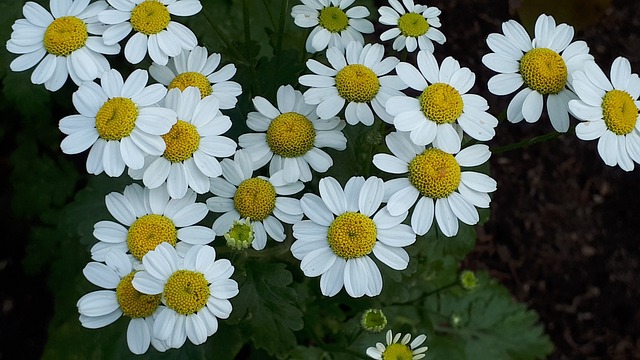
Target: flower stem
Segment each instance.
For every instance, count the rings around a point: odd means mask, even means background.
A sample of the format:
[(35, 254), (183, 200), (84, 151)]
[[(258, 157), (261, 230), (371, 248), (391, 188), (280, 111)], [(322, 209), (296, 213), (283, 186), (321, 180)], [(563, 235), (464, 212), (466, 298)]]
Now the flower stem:
[(528, 146), (544, 142), (560, 137), (561, 135), (568, 134), (573, 132), (573, 128), (571, 128), (565, 133), (553, 132), (538, 136), (511, 144), (499, 147), (492, 149), (492, 154), (497, 154), (506, 152), (517, 149), (528, 147)]

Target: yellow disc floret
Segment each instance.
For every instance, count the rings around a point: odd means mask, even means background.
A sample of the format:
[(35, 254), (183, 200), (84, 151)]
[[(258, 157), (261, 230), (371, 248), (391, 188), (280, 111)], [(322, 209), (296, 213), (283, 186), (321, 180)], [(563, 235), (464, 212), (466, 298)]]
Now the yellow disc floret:
[(316, 132), (312, 122), (303, 115), (295, 112), (288, 112), (278, 116), (271, 121), (266, 133), (266, 141), (272, 152), (283, 157), (290, 158), (300, 157), (308, 152), (314, 145)]
[(409, 37), (418, 37), (427, 33), (429, 26), (428, 22), (421, 14), (410, 12), (411, 13), (406, 13), (401, 16), (398, 21), (398, 27), (402, 35)]
[(132, 284), (135, 273), (134, 271), (122, 278), (116, 288), (116, 295), (118, 303), (124, 315), (133, 318), (139, 318), (151, 316), (159, 306), (161, 301), (161, 294), (154, 295), (144, 294), (135, 289)]
[(364, 103), (372, 100), (378, 93), (380, 86), (379, 80), (376, 74), (369, 68), (361, 64), (352, 64), (346, 66), (337, 73), (335, 79), (337, 90), (340, 96), (350, 102)]
[(135, 31), (148, 35), (157, 34), (166, 28), (171, 19), (170, 14), (166, 6), (158, 0), (145, 0), (133, 8), (130, 20), (132, 27)]
[(608, 91), (603, 98), (601, 106), (603, 111), (603, 118), (608, 129), (617, 135), (625, 135), (632, 132), (636, 125), (639, 110), (629, 93), (621, 90), (613, 89), (615, 90)]
[(553, 50), (546, 48), (534, 48), (523, 55), (520, 61), (519, 70), (524, 82), (526, 86), (544, 95), (549, 94), (558, 94), (565, 86), (567, 81), (568, 73), (567, 67), (565, 62), (561, 56)]
[(267, 180), (259, 178), (251, 178), (243, 181), (238, 187), (234, 196), (234, 204), (236, 209), (242, 218), (250, 218), (251, 220), (262, 221), (272, 214), (275, 207), (276, 197), (275, 187)]
[(87, 25), (79, 18), (72, 16), (66, 16), (55, 19), (46, 29), (43, 40), (45, 50), (49, 53), (58, 56), (67, 56), (84, 46), (88, 38)]
[(175, 88), (177, 88), (183, 91), (189, 86), (196, 87), (200, 90), (201, 98), (211, 95), (213, 90), (211, 84), (205, 75), (198, 72), (186, 72), (176, 76), (170, 83), (168, 87), (169, 90)]
[(171, 275), (165, 284), (163, 293), (166, 305), (178, 313), (184, 315), (189, 315), (194, 313), (205, 307), (210, 294), (209, 283), (201, 272), (186, 270), (178, 270)]
[(413, 360), (413, 353), (409, 346), (399, 343), (394, 343), (387, 346), (385, 350), (382, 354), (382, 360)]
[(155, 249), (157, 245), (166, 242), (174, 246), (177, 244), (177, 230), (172, 220), (162, 215), (156, 214), (148, 214), (137, 219), (130, 227), (128, 231), (127, 242), (131, 254), (139, 260), (148, 252)]
[(172, 127), (168, 133), (162, 136), (165, 142), (166, 146), (163, 156), (168, 160), (174, 163), (181, 162), (192, 157), (193, 154), (199, 147), (201, 137), (194, 125), (182, 120), (178, 120)]
[(329, 246), (336, 255), (346, 259), (356, 258), (364, 256), (371, 252), (376, 242), (377, 234), (376, 226), (373, 220), (363, 214), (354, 212), (346, 212), (335, 218), (329, 227), (327, 235)]
[(458, 188), (461, 177), (461, 172), (460, 167), (454, 156), (436, 148), (430, 148), (413, 158), (409, 164), (409, 173), (408, 178), (412, 184), (423, 196), (434, 199), (447, 197)]
[(328, 7), (324, 7), (320, 12), (318, 16), (318, 21), (320, 26), (333, 33), (338, 33), (344, 31), (348, 26), (348, 18), (345, 12), (338, 7), (330, 6)]
[(463, 111), (464, 104), (461, 95), (455, 88), (448, 84), (444, 83), (434, 83), (426, 88), (419, 97), (421, 108), (427, 118), (439, 124), (453, 123), (459, 118)]
[(130, 135), (134, 128), (138, 113), (138, 109), (135, 103), (129, 98), (116, 97), (110, 99), (105, 102), (96, 114), (96, 128), (99, 135), (102, 139), (109, 140), (119, 140)]

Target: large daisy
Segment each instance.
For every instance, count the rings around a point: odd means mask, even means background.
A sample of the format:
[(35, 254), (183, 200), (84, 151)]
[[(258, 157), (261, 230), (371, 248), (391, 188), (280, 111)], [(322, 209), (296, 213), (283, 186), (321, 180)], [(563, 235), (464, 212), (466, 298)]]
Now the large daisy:
[(310, 87), (304, 94), (305, 101), (309, 104), (318, 105), (317, 114), (322, 119), (326, 119), (336, 116), (343, 108), (346, 102), (345, 116), (347, 123), (353, 125), (360, 122), (368, 126), (372, 125), (374, 121), (373, 109), (378, 116), (383, 120), (390, 123), (394, 119), (383, 109), (386, 102), (391, 96), (402, 96), (401, 90), (407, 87), (396, 75), (385, 75), (393, 70), (400, 61), (394, 57), (384, 58), (384, 47), (379, 44), (368, 44), (364, 46), (360, 43), (354, 41), (349, 43), (346, 49), (346, 56), (340, 49), (333, 47), (327, 49), (326, 56), (332, 68), (325, 65), (313, 59), (307, 60), (307, 67), (316, 74), (303, 75), (299, 79), (300, 84)]
[(86, 167), (88, 172), (95, 175), (105, 172), (108, 176), (116, 177), (122, 174), (126, 166), (132, 169), (140, 169), (144, 164), (144, 157), (148, 155), (161, 155), (165, 149), (161, 136), (169, 131), (176, 121), (176, 114), (173, 110), (155, 106), (166, 95), (166, 88), (160, 84), (154, 84), (147, 86), (148, 74), (146, 70), (135, 70), (125, 81), (117, 70), (111, 69), (102, 74), (99, 85), (93, 82), (84, 82), (72, 96), (73, 103), (80, 114), (68, 116), (60, 120), (59, 128), (66, 136), (60, 145), (63, 152), (69, 154), (77, 154), (91, 147), (87, 160)]
[(445, 58), (439, 67), (433, 54), (425, 51), (419, 51), (417, 58), (418, 69), (409, 63), (399, 63), (396, 67), (396, 71), (401, 80), (411, 88), (422, 93), (417, 97), (403, 96), (390, 98), (385, 105), (388, 113), (394, 116), (393, 122), (397, 130), (401, 131), (410, 132), (410, 138), (416, 145), (426, 145), (432, 143), (441, 150), (451, 153), (457, 153), (461, 146), (461, 138), (458, 133), (458, 126), (474, 139), (484, 141), (491, 140), (495, 135), (495, 128), (498, 123), (497, 119), (485, 111), (489, 108), (485, 99), (478, 95), (466, 93), (474, 86), (475, 74), (465, 67), (461, 68), (458, 62), (451, 57)]
[(134, 35), (126, 43), (124, 53), (127, 60), (132, 64), (136, 64), (142, 61), (147, 53), (153, 61), (161, 65), (167, 64), (168, 58), (178, 56), (183, 49), (192, 50), (197, 44), (197, 39), (194, 33), (187, 27), (177, 22), (171, 20), (171, 16), (193, 16), (203, 8), (199, 0), (107, 0), (113, 9), (103, 10), (98, 16), (100, 21), (111, 26), (103, 33), (104, 43), (108, 45), (118, 43), (133, 31)]
[(252, 112), (248, 114), (247, 124), (249, 128), (260, 133), (252, 133), (244, 134), (239, 137), (239, 145), (251, 152), (254, 163), (254, 169), (258, 169), (270, 162), (269, 173), (273, 181), (280, 184), (295, 182), (299, 180), (306, 182), (311, 181), (312, 177), (310, 167), (319, 173), (326, 172), (333, 164), (332, 158), (320, 148), (325, 147), (341, 150), (346, 148), (346, 139), (341, 131), (345, 124), (337, 117), (332, 117), (322, 120), (316, 114), (316, 106), (306, 104), (300, 91), (294, 90), (292, 86), (286, 85), (279, 88), (277, 92), (277, 108), (264, 98), (259, 96), (254, 98), (253, 102), (257, 112)]
[(433, 54), (434, 50), (433, 41), (443, 45), (446, 40), (445, 35), (437, 28), (441, 26), (438, 16), (442, 13), (437, 7), (429, 7), (425, 5), (415, 4), (413, 0), (402, 0), (402, 4), (397, 0), (388, 0), (391, 7), (387, 6), (381, 6), (378, 10), (380, 15), (379, 22), (385, 25), (396, 26), (380, 34), (380, 40), (385, 41), (395, 39), (392, 46), (394, 50), (400, 51), (406, 47), (408, 52), (414, 52), (418, 47)]
[(394, 337), (392, 330), (388, 330), (385, 337), (386, 345), (382, 343), (378, 342), (375, 347), (369, 347), (366, 351), (367, 356), (379, 360), (383, 359), (406, 360), (416, 360), (424, 358), (428, 347), (426, 346), (418, 348), (426, 339), (426, 335), (422, 334), (418, 336), (411, 342), (411, 334), (407, 333), (403, 337), (401, 333), (396, 333)]
[(355, 297), (379, 295), (383, 285), (380, 270), (371, 257), (372, 253), (380, 261), (395, 270), (403, 270), (408, 266), (409, 256), (403, 248), (415, 242), (416, 236), (409, 226), (401, 224), (407, 216), (406, 212), (393, 216), (384, 208), (380, 209), (385, 190), (383, 180), (372, 176), (366, 180), (362, 177), (351, 177), (344, 188), (331, 176), (320, 179), (319, 186), (320, 196), (309, 193), (305, 194), (300, 201), (302, 209), (309, 220), (303, 220), (293, 225), (293, 235), (296, 239), (291, 247), (292, 255), (301, 261), (300, 267), (306, 276), (313, 277), (320, 276), (320, 290), (326, 296), (334, 296), (344, 287), (350, 296)]
[(107, 2), (99, 1), (89, 4), (89, 0), (50, 0), (51, 13), (37, 3), (29, 1), (23, 7), (24, 19), (17, 20), (12, 27), (11, 37), (5, 45), (9, 52), (21, 55), (11, 62), (10, 67), (12, 71), (23, 71), (36, 66), (31, 76), (31, 81), (35, 84), (44, 84), (47, 90), (56, 91), (62, 87), (69, 76), (78, 85), (85, 81), (93, 81), (111, 67), (103, 54), (116, 54), (120, 52), (119, 44), (104, 45), (102, 37), (104, 28), (95, 15), (108, 7)]
[(389, 180), (385, 184), (385, 198), (388, 198), (387, 209), (391, 215), (403, 215), (415, 204), (411, 219), (411, 227), (416, 234), (423, 235), (429, 231), (435, 218), (440, 229), (445, 236), (451, 237), (457, 234), (459, 226), (458, 219), (467, 225), (475, 225), (479, 220), (479, 214), (475, 207), (488, 208), (491, 200), (488, 193), (496, 190), (496, 181), (487, 175), (472, 171), (462, 171), (461, 167), (472, 167), (481, 165), (489, 159), (490, 153), (488, 146), (479, 144), (470, 146), (453, 155), (434, 147), (427, 148), (413, 144), (406, 133), (393, 132), (386, 137), (386, 144), (393, 155), (385, 154), (374, 154), (373, 162), (380, 170), (393, 174), (406, 174), (406, 177)]
[(487, 44), (493, 52), (481, 58), (484, 65), (500, 74), (493, 76), (488, 83), (488, 88), (494, 95), (506, 95), (514, 92), (524, 86), (513, 98), (507, 108), (507, 117), (510, 122), (518, 122), (523, 119), (530, 123), (535, 122), (540, 118), (543, 108), (543, 102), (545, 95), (548, 116), (554, 129), (559, 132), (566, 132), (569, 127), (568, 102), (575, 97), (570, 84), (574, 72), (582, 68), (586, 60), (593, 59), (585, 42), (581, 41), (571, 42), (574, 34), (573, 27), (563, 24), (557, 26), (553, 17), (543, 14), (538, 17), (535, 26), (535, 37), (532, 41), (523, 26), (512, 20), (502, 24), (503, 34), (490, 34), (487, 39)]
[(640, 123), (638, 119), (640, 88), (640, 79), (637, 74), (631, 72), (631, 66), (627, 58), (617, 57), (610, 68), (610, 81), (599, 66), (591, 60), (585, 64), (584, 72), (575, 72), (573, 86), (579, 99), (569, 101), (569, 108), (572, 114), (579, 119), (585, 121), (576, 126), (575, 133), (581, 140), (591, 140), (598, 139), (598, 151), (601, 157), (607, 165), (612, 166), (619, 165), (624, 171), (631, 171), (634, 167), (634, 162), (640, 163)]

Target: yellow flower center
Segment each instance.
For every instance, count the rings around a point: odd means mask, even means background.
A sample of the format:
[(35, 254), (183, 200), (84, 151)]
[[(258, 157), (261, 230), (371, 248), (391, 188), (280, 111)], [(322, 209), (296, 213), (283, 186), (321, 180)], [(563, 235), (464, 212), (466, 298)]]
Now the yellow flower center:
[(278, 116), (271, 121), (266, 133), (266, 140), (272, 152), (283, 157), (292, 158), (299, 157), (307, 153), (314, 145), (316, 133), (312, 122), (302, 115), (295, 112), (288, 112)]
[(181, 162), (192, 157), (193, 153), (199, 148), (200, 140), (200, 135), (194, 125), (182, 120), (178, 120), (172, 127), (168, 133), (162, 136), (166, 144), (166, 148), (163, 156), (168, 160), (174, 163)]
[(337, 73), (335, 79), (337, 90), (340, 96), (350, 102), (364, 103), (372, 100), (378, 93), (380, 86), (379, 80), (376, 74), (369, 68), (360, 64), (352, 64), (346, 66)]
[(118, 303), (124, 315), (134, 318), (139, 318), (151, 316), (159, 306), (161, 301), (161, 295), (150, 295), (141, 293), (133, 287), (132, 283), (135, 273), (135, 271), (122, 278), (116, 288), (116, 295)]
[(106, 101), (99, 110), (96, 115), (96, 128), (101, 138), (107, 140), (119, 140), (130, 135), (134, 128), (138, 113), (137, 105), (129, 98), (116, 97)]
[(421, 108), (427, 118), (439, 124), (453, 123), (459, 118), (462, 113), (464, 105), (462, 98), (458, 91), (450, 85), (445, 83), (434, 83), (426, 88), (419, 97)]
[(338, 7), (332, 6), (321, 9), (318, 18), (319, 25), (333, 33), (338, 33), (344, 31), (348, 26), (348, 18), (346, 14), (343, 10)]
[(406, 13), (401, 16), (398, 21), (398, 27), (401, 32), (401, 34), (407, 37), (418, 37), (425, 34), (429, 30), (429, 25), (426, 19), (421, 14), (410, 12), (411, 13)]
[(164, 286), (164, 297), (167, 306), (182, 315), (189, 315), (194, 313), (206, 306), (210, 293), (209, 284), (203, 273), (187, 270), (178, 270), (171, 275)]
[(166, 6), (157, 0), (146, 0), (134, 7), (132, 11), (130, 21), (133, 29), (138, 32), (148, 35), (157, 34), (166, 28), (170, 21), (170, 14)]
[(413, 353), (409, 346), (399, 343), (394, 343), (387, 346), (385, 350), (382, 354), (382, 360), (413, 360)]
[(88, 38), (87, 25), (80, 19), (73, 16), (66, 16), (55, 19), (46, 29), (43, 40), (45, 50), (49, 53), (58, 56), (67, 56), (84, 46)]
[(327, 236), (330, 247), (335, 254), (345, 259), (357, 258), (364, 256), (371, 252), (376, 242), (377, 230), (374, 221), (365, 215), (360, 213), (352, 212), (346, 212), (335, 218), (329, 227)]
[(523, 55), (520, 61), (519, 70), (524, 82), (526, 86), (544, 95), (549, 94), (557, 94), (564, 88), (567, 81), (568, 73), (566, 65), (563, 59), (559, 54), (552, 50), (547, 48), (534, 48)]
[(162, 215), (154, 214), (148, 214), (137, 219), (131, 226), (128, 231), (127, 242), (131, 254), (139, 260), (148, 252), (155, 249), (157, 245), (166, 242), (174, 246), (177, 244), (177, 230), (172, 220)]
[(206, 76), (198, 72), (186, 72), (176, 76), (171, 82), (168, 87), (169, 90), (175, 88), (177, 88), (183, 91), (189, 86), (196, 87), (200, 90), (201, 98), (211, 95), (213, 90), (211, 84)]
[(423, 196), (434, 199), (447, 197), (458, 188), (461, 177), (461, 172), (460, 167), (454, 156), (436, 148), (430, 148), (413, 158), (409, 164), (409, 173), (408, 178), (412, 184)]
[(275, 187), (269, 181), (259, 178), (251, 178), (243, 181), (238, 187), (234, 196), (234, 204), (236, 209), (242, 218), (249, 218), (252, 220), (261, 221), (273, 213), (275, 207), (276, 197)]
[(634, 102), (632, 97), (625, 91), (614, 89), (606, 93), (603, 99), (601, 106), (603, 110), (603, 118), (608, 129), (617, 135), (625, 135), (631, 133), (635, 127), (638, 117), (638, 108)]

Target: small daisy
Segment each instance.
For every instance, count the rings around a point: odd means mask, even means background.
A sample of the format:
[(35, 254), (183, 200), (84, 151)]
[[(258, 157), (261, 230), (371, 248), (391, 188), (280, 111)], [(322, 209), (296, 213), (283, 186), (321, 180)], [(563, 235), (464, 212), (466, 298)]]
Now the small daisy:
[(398, 0), (388, 0), (391, 7), (383, 6), (378, 9), (380, 16), (379, 20), (380, 24), (397, 26), (386, 31), (380, 35), (380, 40), (385, 41), (396, 38), (393, 43), (393, 50), (400, 51), (406, 47), (408, 52), (414, 52), (418, 47), (433, 54), (434, 50), (433, 41), (443, 45), (446, 40), (445, 35), (437, 28), (441, 26), (438, 16), (442, 13), (437, 7), (429, 7), (425, 5), (416, 5), (413, 0), (403, 0), (404, 8)]
[(499, 121), (485, 110), (489, 108), (486, 100), (478, 95), (466, 93), (474, 86), (475, 74), (465, 67), (461, 68), (458, 62), (451, 57), (445, 58), (440, 67), (432, 54), (425, 51), (419, 51), (417, 58), (418, 69), (409, 63), (401, 63), (396, 66), (397, 73), (401, 80), (413, 89), (422, 92), (418, 97), (403, 96), (390, 98), (385, 105), (388, 113), (394, 116), (393, 123), (398, 131), (409, 132), (411, 140), (418, 145), (426, 145), (433, 142), (434, 146), (449, 153), (457, 153), (461, 146), (461, 138), (458, 133), (458, 126), (474, 139), (484, 141), (491, 140), (495, 135), (495, 128)]
[(371, 257), (372, 253), (380, 261), (395, 270), (404, 270), (408, 266), (409, 256), (403, 248), (415, 242), (416, 236), (408, 225), (401, 224), (407, 216), (407, 212), (395, 216), (391, 215), (386, 208), (379, 209), (385, 192), (383, 180), (372, 176), (366, 180), (362, 177), (352, 177), (343, 188), (333, 177), (324, 177), (319, 182), (319, 196), (309, 193), (305, 194), (300, 201), (302, 209), (309, 220), (303, 220), (293, 225), (293, 235), (296, 239), (291, 247), (292, 255), (301, 261), (300, 267), (306, 276), (313, 277), (320, 276), (320, 288), (323, 295), (334, 296), (344, 287), (351, 297), (378, 296), (382, 289), (382, 277), (378, 266)]
[(342, 52), (349, 42), (356, 41), (362, 44), (364, 41), (362, 34), (368, 34), (373, 33), (374, 29), (373, 24), (365, 18), (371, 14), (365, 6), (356, 6), (348, 10), (344, 10), (352, 5), (355, 0), (300, 0), (304, 5), (297, 5), (293, 6), (291, 14), (294, 19), (294, 23), (299, 26), (305, 28), (315, 27), (309, 35), (306, 42), (306, 52), (313, 53), (323, 50), (328, 47), (336, 47)]
[(386, 143), (393, 155), (383, 154), (375, 154), (372, 163), (381, 170), (393, 174), (407, 174), (406, 177), (389, 180), (385, 184), (385, 198), (388, 198), (387, 207), (391, 215), (405, 214), (415, 203), (411, 219), (411, 226), (416, 235), (423, 235), (428, 232), (435, 218), (440, 229), (446, 237), (456, 236), (459, 227), (458, 219), (468, 225), (475, 225), (479, 220), (479, 214), (475, 207), (488, 208), (491, 200), (488, 193), (496, 190), (496, 181), (484, 174), (472, 171), (461, 171), (461, 167), (471, 167), (481, 165), (489, 159), (490, 153), (488, 146), (479, 144), (464, 148), (454, 156), (437, 148), (427, 148), (413, 144), (406, 133), (393, 132), (386, 137)]
[(196, 86), (200, 91), (202, 98), (210, 95), (218, 98), (220, 109), (230, 109), (236, 106), (238, 96), (242, 93), (242, 88), (237, 82), (229, 81), (236, 73), (236, 67), (232, 64), (227, 64), (217, 71), (215, 71), (220, 63), (221, 58), (220, 54), (215, 53), (207, 56), (207, 49), (203, 47), (197, 46), (192, 50), (183, 50), (176, 58), (170, 58), (166, 66), (154, 63), (150, 66), (149, 71), (152, 77), (159, 82), (165, 85), (170, 89), (175, 88), (182, 90), (190, 86)]
[(228, 157), (234, 154), (237, 146), (234, 141), (221, 135), (231, 128), (231, 121), (228, 116), (221, 114), (218, 107), (218, 99), (211, 96), (201, 99), (199, 90), (195, 87), (189, 87), (183, 91), (177, 88), (169, 90), (164, 102), (165, 106), (176, 111), (178, 120), (168, 133), (162, 136), (166, 144), (166, 148), (162, 156), (148, 156), (145, 160), (145, 166), (140, 170), (128, 172), (133, 179), (142, 179), (145, 185), (150, 188), (160, 187), (166, 180), (169, 195), (173, 198), (182, 198), (186, 193), (189, 187), (199, 194), (209, 191), (209, 178), (220, 176), (222, 170), (216, 157)]
[(601, 157), (607, 165), (612, 166), (619, 165), (624, 171), (630, 171), (634, 169), (634, 161), (640, 164), (640, 123), (638, 119), (640, 104), (640, 79), (637, 74), (631, 72), (631, 66), (627, 58), (619, 57), (612, 64), (610, 72), (610, 82), (598, 65), (592, 61), (585, 63), (584, 72), (575, 72), (573, 86), (580, 100), (570, 100), (569, 109), (574, 116), (584, 121), (576, 126), (575, 130), (577, 137), (583, 140), (591, 140), (598, 139), (598, 151)]
[(303, 182), (295, 182), (279, 186), (273, 184), (269, 179), (262, 177), (252, 177), (253, 167), (250, 152), (246, 150), (238, 150), (234, 156), (234, 160), (224, 159), (222, 165), (223, 178), (211, 178), (211, 192), (217, 196), (207, 199), (208, 208), (213, 212), (224, 213), (213, 222), (213, 230), (218, 234), (224, 234), (229, 232), (235, 222), (245, 217), (253, 227), (253, 238), (252, 247), (257, 250), (262, 250), (266, 246), (267, 234), (276, 241), (281, 242), (285, 239), (284, 228), (282, 222), (293, 224), (302, 219), (302, 211), (298, 199), (290, 198), (276, 195), (292, 195), (301, 191), (304, 187)]
[(535, 26), (535, 37), (532, 41), (525, 29), (518, 23), (512, 20), (502, 24), (503, 34), (490, 34), (486, 42), (493, 52), (482, 57), (483, 64), (492, 70), (501, 73), (489, 79), (488, 88), (494, 95), (506, 95), (514, 92), (524, 85), (511, 101), (507, 109), (507, 117), (510, 122), (518, 122), (523, 119), (530, 123), (536, 122), (540, 118), (543, 108), (543, 98), (547, 96), (546, 106), (551, 123), (557, 132), (566, 132), (569, 127), (568, 102), (576, 97), (571, 88), (572, 73), (583, 68), (585, 61), (592, 59), (585, 41), (576, 41), (571, 43), (574, 33), (574, 28), (564, 23), (557, 26), (553, 17), (543, 14), (538, 17)]
[(342, 151), (346, 148), (346, 139), (341, 131), (345, 124), (337, 117), (333, 117), (323, 120), (318, 119), (316, 112), (316, 106), (305, 104), (304, 99), (300, 91), (294, 90), (292, 86), (286, 85), (279, 88), (277, 92), (277, 109), (267, 100), (258, 96), (253, 99), (254, 106), (259, 111), (249, 113), (247, 123), (249, 128), (260, 133), (243, 134), (239, 138), (239, 145), (251, 152), (254, 163), (254, 169), (258, 169), (270, 162), (269, 173), (273, 181), (280, 183), (291, 183), (300, 180), (304, 182), (311, 181), (312, 177), (310, 167), (321, 173), (326, 172), (333, 164), (332, 158), (325, 152), (318, 148), (327, 147)]
[(197, 39), (194, 33), (187, 27), (177, 22), (171, 20), (171, 15), (178, 16), (191, 16), (197, 14), (203, 8), (199, 0), (107, 0), (114, 9), (105, 10), (99, 13), (98, 17), (100, 21), (111, 26), (104, 32), (103, 38), (106, 45), (116, 44), (122, 40), (133, 30), (135, 34), (127, 41), (124, 52), (125, 57), (130, 63), (135, 64), (141, 62), (147, 53), (153, 61), (161, 65), (166, 65), (169, 57), (174, 57), (179, 55), (183, 49), (192, 50), (197, 44)]
[(127, 165), (131, 169), (140, 169), (144, 164), (144, 158), (148, 155), (161, 155), (166, 147), (160, 135), (166, 134), (176, 122), (176, 114), (173, 110), (155, 106), (166, 95), (166, 88), (160, 84), (154, 84), (147, 86), (148, 74), (146, 70), (136, 70), (124, 81), (118, 70), (112, 69), (102, 74), (99, 85), (93, 82), (84, 82), (72, 96), (73, 103), (80, 114), (68, 116), (60, 120), (59, 128), (66, 136), (61, 143), (61, 150), (67, 154), (77, 154), (91, 147), (86, 164), (87, 171), (91, 174), (99, 174), (103, 172), (112, 177), (120, 176)]
[(383, 359), (406, 360), (417, 360), (425, 357), (424, 353), (428, 350), (427, 346), (418, 348), (426, 339), (426, 335), (422, 334), (418, 336), (411, 342), (411, 334), (405, 334), (403, 337), (401, 333), (397, 333), (395, 337), (390, 329), (386, 334), (386, 345), (378, 342), (375, 347), (369, 347), (366, 351), (367, 356), (379, 360)]
[(155, 295), (161, 294), (162, 302), (153, 326), (153, 335), (173, 348), (180, 348), (188, 338), (195, 345), (201, 344), (218, 329), (218, 319), (227, 319), (233, 309), (229, 299), (238, 294), (238, 283), (229, 277), (233, 274), (234, 268), (227, 259), (217, 259), (214, 248), (200, 245), (192, 247), (185, 255), (184, 259), (179, 258), (174, 248), (164, 242), (143, 257), (142, 263), (146, 270), (137, 272), (133, 279), (133, 287), (144, 294)]
[(346, 56), (338, 48), (330, 47), (325, 54), (333, 69), (328, 67), (313, 59), (307, 60), (307, 67), (316, 74), (300, 76), (299, 80), (300, 84), (310, 87), (304, 94), (305, 101), (309, 104), (318, 105), (317, 114), (322, 119), (326, 119), (336, 116), (342, 109), (347, 101), (345, 116), (347, 123), (353, 125), (360, 122), (368, 126), (373, 125), (374, 119), (370, 106), (380, 118), (386, 122), (391, 123), (394, 119), (383, 109), (386, 102), (391, 96), (402, 96), (401, 90), (407, 87), (396, 75), (385, 75), (392, 71), (400, 61), (394, 57), (388, 57), (384, 59), (384, 47), (379, 44), (368, 44), (364, 46), (357, 42), (350, 42), (346, 49)]
[(11, 71), (20, 72), (36, 66), (31, 76), (31, 81), (35, 84), (44, 84), (48, 91), (57, 91), (63, 86), (69, 76), (78, 85), (85, 81), (92, 81), (111, 67), (103, 54), (116, 54), (120, 52), (119, 44), (104, 45), (102, 37), (104, 28), (95, 16), (109, 5), (103, 1), (98, 1), (91, 4), (86, 0), (50, 0), (51, 13), (37, 3), (30, 1), (23, 6), (24, 19), (17, 20), (12, 27), (11, 37), (5, 45), (9, 52), (21, 55), (10, 63)]
[(170, 199), (165, 185), (153, 189), (143, 188), (137, 184), (131, 184), (125, 188), (124, 193), (112, 192), (105, 197), (106, 208), (117, 221), (100, 221), (95, 224), (93, 234), (100, 241), (91, 248), (92, 258), (97, 261), (104, 261), (106, 253), (112, 249), (116, 249), (126, 252), (130, 252), (137, 260), (141, 260), (145, 254), (154, 249), (158, 244), (166, 242), (174, 246), (180, 241), (190, 246), (207, 244), (213, 240), (216, 234), (208, 227), (195, 225), (207, 215), (208, 211), (207, 206), (203, 203), (196, 202), (196, 194), (189, 190), (182, 199)]

